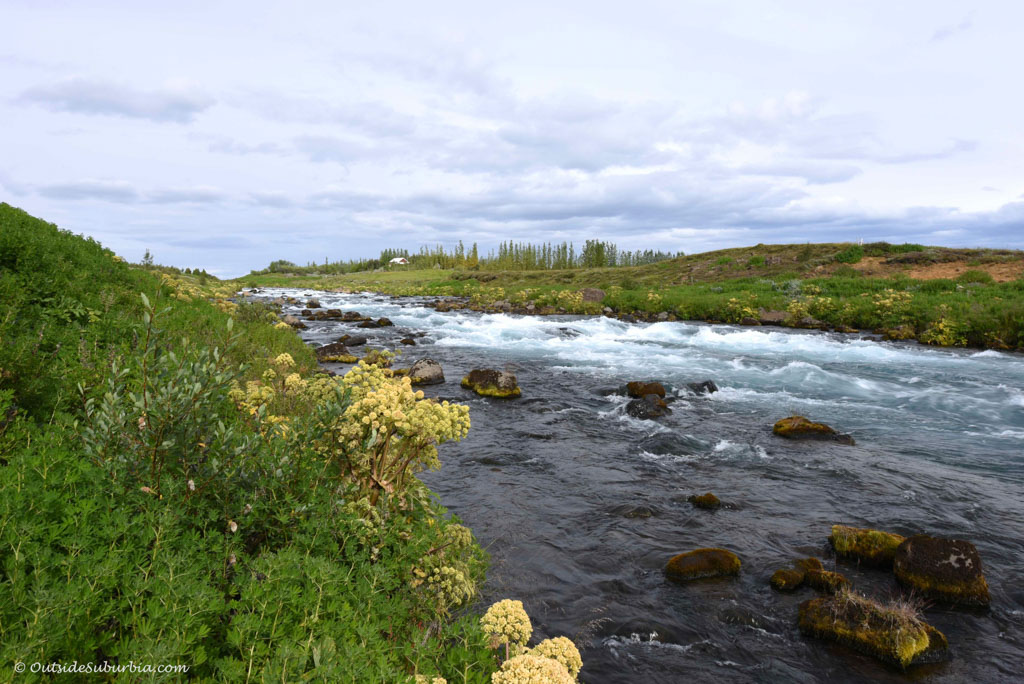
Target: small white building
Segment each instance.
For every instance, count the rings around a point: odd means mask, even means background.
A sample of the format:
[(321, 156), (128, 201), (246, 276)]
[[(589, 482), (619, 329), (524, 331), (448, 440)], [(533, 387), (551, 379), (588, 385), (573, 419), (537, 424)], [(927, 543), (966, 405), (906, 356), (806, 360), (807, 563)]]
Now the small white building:
[(394, 257), (389, 262), (390, 265), (406, 265), (409, 263), (407, 259), (403, 257)]

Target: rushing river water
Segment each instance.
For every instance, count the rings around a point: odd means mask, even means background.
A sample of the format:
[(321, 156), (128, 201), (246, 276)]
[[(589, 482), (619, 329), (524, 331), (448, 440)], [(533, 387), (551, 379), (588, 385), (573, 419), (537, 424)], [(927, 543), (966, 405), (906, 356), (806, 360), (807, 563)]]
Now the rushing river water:
[[(1020, 681), (1024, 646), (1024, 357), (1006, 353), (938, 349), (816, 332), (679, 323), (629, 324), (601, 317), (530, 317), (435, 311), (416, 299), (317, 293), (323, 306), (391, 318), (396, 327), (358, 331), (353, 324), (310, 321), (303, 338), (321, 344), (346, 333), (369, 336), (371, 346), (402, 350), (397, 366), (432, 357), (443, 365), (447, 382), (424, 391), (471, 406), (472, 430), (463, 442), (441, 448), (442, 470), (421, 476), (447, 507), (465, 521), (493, 556), (484, 599), (521, 598), (533, 621), (536, 638), (565, 634), (582, 646), (584, 682), (987, 682)], [(826, 539), (834, 522), (910, 534), (922, 532), (972, 540), (980, 550), (992, 595), (992, 608), (981, 613), (929, 607), (926, 618), (949, 637), (952, 656), (947, 663), (902, 673), (841, 647), (802, 637), (796, 627), (797, 605), (814, 593), (778, 594), (767, 583), (772, 571), (810, 554), (847, 575), (860, 591), (883, 598), (899, 592), (891, 574), (832, 559)], [(679, 585), (665, 581), (662, 567), (676, 553), (707, 546), (730, 548), (744, 561), (740, 578)], [(642, 422), (624, 415), (625, 398), (612, 392), (626, 382), (652, 379), (677, 389), (671, 416)], [(857, 446), (791, 442), (772, 436), (770, 425), (796, 412), (855, 435)], [(510, 401), (483, 399), (459, 387), (459, 380), (470, 368), (510, 369), (517, 375), (524, 396)], [(686, 496), (713, 490), (727, 505), (714, 513), (692, 508)], [(684, 383), (712, 379), (722, 388), (711, 396), (693, 396)], [(396, 344), (410, 332), (426, 333), (413, 348)], [(293, 295), (304, 301), (302, 290), (269, 290), (264, 296)]]

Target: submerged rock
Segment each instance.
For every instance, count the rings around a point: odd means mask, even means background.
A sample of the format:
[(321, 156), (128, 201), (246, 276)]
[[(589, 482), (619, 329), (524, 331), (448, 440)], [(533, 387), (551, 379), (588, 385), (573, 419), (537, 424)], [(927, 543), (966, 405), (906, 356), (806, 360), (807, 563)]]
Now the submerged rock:
[(802, 416), (795, 415), (780, 420), (773, 425), (773, 433), (778, 436), (793, 439), (834, 441), (842, 444), (851, 445), (855, 444), (853, 437), (849, 435), (840, 434), (826, 424), (814, 422)]
[(812, 557), (808, 557), (806, 558), (800, 559), (794, 562), (795, 566), (806, 572), (813, 571), (820, 571), (825, 569), (820, 559)]
[(770, 578), (770, 582), (772, 587), (780, 591), (788, 592), (793, 591), (802, 586), (805, 580), (805, 571), (801, 569), (791, 568), (783, 568), (775, 571)]
[(838, 556), (854, 559), (862, 563), (878, 567), (888, 568), (892, 566), (897, 547), (906, 539), (900, 535), (872, 529), (858, 528), (841, 525), (832, 525), (829, 541)]
[(896, 550), (893, 565), (894, 573), (900, 584), (926, 597), (950, 603), (969, 606), (988, 606), (990, 602), (989, 588), (983, 572), (982, 561), (975, 546), (968, 541), (933, 537), (926, 535), (915, 535), (904, 540)]
[(626, 413), (632, 417), (643, 420), (652, 419), (666, 415), (671, 412), (666, 403), (661, 397), (656, 394), (649, 394), (640, 399), (635, 399), (629, 402), (625, 408)]
[(702, 495), (693, 495), (687, 498), (690, 503), (697, 508), (708, 510), (715, 510), (721, 507), (722, 503), (719, 498), (710, 492), (708, 492)]
[(688, 388), (697, 395), (701, 395), (710, 394), (718, 391), (719, 389), (716, 383), (712, 380), (706, 380), (702, 382), (687, 383)]
[(668, 578), (674, 581), (683, 581), (713, 577), (738, 575), (741, 567), (741, 561), (733, 552), (718, 548), (703, 548), (680, 554), (670, 559), (666, 566), (665, 571)]
[(521, 391), (515, 375), (509, 372), (486, 369), (474, 369), (462, 379), (461, 384), (465, 388), (469, 389), (482, 396), (501, 398), (512, 398), (521, 396)]
[(412, 338), (404, 338), (399, 341), (399, 343), (404, 345), (411, 346), (415, 346), (416, 344), (415, 340)]
[(800, 604), (798, 622), (800, 631), (806, 635), (837, 642), (886, 662), (904, 668), (915, 664), (935, 662), (944, 658), (948, 650), (948, 642), (943, 634), (919, 618), (913, 608), (903, 604), (886, 606), (847, 591), (833, 597), (812, 599)]
[(666, 396), (666, 390), (662, 384), (654, 381), (645, 382), (641, 381), (632, 381), (627, 383), (626, 388), (626, 392), (628, 396), (636, 398), (642, 398), (651, 393), (663, 398)]
[(413, 364), (409, 370), (408, 375), (413, 385), (431, 385), (444, 383), (445, 380), (442, 367), (439, 363), (431, 359), (420, 359)]

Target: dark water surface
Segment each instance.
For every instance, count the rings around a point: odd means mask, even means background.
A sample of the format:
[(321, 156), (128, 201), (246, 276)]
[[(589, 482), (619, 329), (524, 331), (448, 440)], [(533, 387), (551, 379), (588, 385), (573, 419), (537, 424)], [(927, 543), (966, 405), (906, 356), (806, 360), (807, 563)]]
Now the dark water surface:
[[(582, 646), (584, 682), (1020, 682), (1024, 660), (1024, 357), (1007, 353), (942, 350), (824, 333), (679, 323), (627, 324), (605, 318), (509, 316), (435, 312), (415, 299), (317, 293), (322, 305), (392, 318), (396, 327), (365, 331), (339, 322), (310, 322), (304, 338), (322, 344), (344, 333), (367, 334), (371, 346), (401, 349), (400, 367), (429, 356), (443, 365), (448, 382), (425, 392), (470, 405), (472, 428), (466, 441), (441, 447), (442, 470), (421, 476), (449, 509), (465, 521), (493, 556), (484, 599), (521, 598), (533, 621), (536, 639), (565, 634)], [(813, 555), (847, 575), (860, 591), (883, 598), (898, 592), (891, 574), (832, 559), (826, 539), (835, 522), (908, 534), (923, 532), (972, 540), (981, 552), (994, 603), (986, 613), (928, 608), (927, 619), (950, 638), (952, 657), (948, 663), (902, 673), (838, 646), (802, 637), (796, 627), (797, 604), (814, 595), (807, 588), (786, 596), (769, 588), (770, 573), (798, 557)], [(707, 546), (731, 548), (744, 562), (740, 578), (678, 585), (665, 581), (662, 567), (676, 553)], [(633, 379), (656, 379), (677, 390), (672, 414), (654, 423), (624, 416), (625, 399), (608, 392)], [(858, 446), (786, 442), (770, 434), (771, 423), (796, 412), (854, 434)], [(458, 386), (459, 378), (477, 366), (511, 370), (517, 375), (524, 395), (513, 402), (480, 398)], [(686, 496), (711, 490), (728, 505), (715, 513), (692, 509)], [(722, 390), (707, 398), (690, 395), (684, 383), (714, 379)], [(414, 348), (396, 342), (411, 332), (427, 333)], [(265, 294), (303, 297), (302, 290), (269, 290)]]

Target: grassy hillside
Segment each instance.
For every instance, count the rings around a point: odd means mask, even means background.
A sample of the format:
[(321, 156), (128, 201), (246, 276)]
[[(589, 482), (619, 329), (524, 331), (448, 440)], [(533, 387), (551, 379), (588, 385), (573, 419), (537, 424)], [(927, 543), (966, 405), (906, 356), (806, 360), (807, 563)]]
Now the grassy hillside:
[[(823, 243), (799, 245), (761, 245), (686, 256), (640, 267), (527, 272), (409, 271), (366, 272), (334, 277), (292, 277), (281, 274), (250, 276), (238, 280), (239, 285), (284, 286), (329, 289), (366, 289), (397, 294), (461, 295), (480, 308), (506, 301), (518, 306), (532, 303), (537, 311), (595, 313), (607, 308), (618, 314), (643, 318), (663, 312), (675, 318), (735, 323), (765, 318), (790, 326), (877, 330), (894, 339), (916, 339), (927, 344), (1024, 349), (1024, 252), (986, 249), (958, 249), (877, 243), (865, 245)], [(598, 302), (584, 302), (578, 293), (584, 288), (601, 288), (604, 298)]]
[[(383, 369), (362, 365), (343, 379), (317, 375), (310, 351), (271, 310), (226, 301), (230, 288), (217, 284), (205, 290), (188, 277), (133, 268), (97, 244), (0, 203), (0, 667), (10, 674), (15, 663), (71, 663), (105, 669), (110, 679), (178, 681), (185, 677), (216, 681), (410, 681), (417, 674), (445, 676), (449, 682), (486, 681), (499, 664), (475, 615), (462, 616), (484, 574), (485, 557), (467, 529), (451, 519), (411, 473), (437, 465), (436, 444), (463, 436), (469, 424), (465, 408), (429, 403)], [(187, 665), (187, 675), (117, 668)]]

